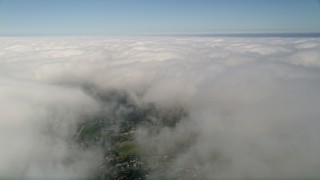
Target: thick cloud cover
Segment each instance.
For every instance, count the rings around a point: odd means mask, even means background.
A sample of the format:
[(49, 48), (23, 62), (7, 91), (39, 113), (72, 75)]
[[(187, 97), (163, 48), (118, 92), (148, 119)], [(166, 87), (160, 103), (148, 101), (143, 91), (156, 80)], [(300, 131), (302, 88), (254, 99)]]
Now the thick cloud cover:
[(127, 92), (137, 105), (153, 102), (158, 108), (182, 107), (188, 112), (189, 116), (172, 128), (162, 128), (155, 133), (145, 126), (141, 126), (136, 134), (136, 141), (146, 149), (164, 155), (176, 152), (167, 170), (168, 176), (177, 177), (182, 169), (196, 169), (205, 177), (319, 177), (320, 159), (320, 95), (320, 39), (286, 38), (251, 38), (165, 37), (108, 38), (62, 37), (19, 37), (13, 38), (1, 38), (0, 55), (0, 176), (69, 178), (84, 177), (97, 167), (102, 156), (97, 149), (82, 150), (72, 140), (73, 130), (80, 118), (103, 111), (100, 103), (93, 97), (84, 91), (82, 87), (92, 87), (98, 92), (116, 91)]

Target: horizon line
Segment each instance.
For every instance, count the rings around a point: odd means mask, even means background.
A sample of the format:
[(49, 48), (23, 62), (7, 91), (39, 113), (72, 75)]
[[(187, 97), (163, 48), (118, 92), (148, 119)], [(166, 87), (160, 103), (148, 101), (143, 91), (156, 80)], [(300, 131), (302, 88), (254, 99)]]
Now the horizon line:
[(157, 34), (158, 33), (152, 34), (133, 34), (129, 35), (121, 34), (116, 35), (115, 33), (114, 35), (108, 34), (49, 34), (0, 34), (0, 37), (248, 37), (253, 38), (258, 37), (256, 38), (263, 37), (268, 38), (268, 37), (272, 38), (274, 37), (295, 38), (309, 37), (311, 38), (316, 37), (320, 37), (320, 31), (318, 32), (237, 32), (215, 33), (171, 33), (165, 34), (167, 33)]

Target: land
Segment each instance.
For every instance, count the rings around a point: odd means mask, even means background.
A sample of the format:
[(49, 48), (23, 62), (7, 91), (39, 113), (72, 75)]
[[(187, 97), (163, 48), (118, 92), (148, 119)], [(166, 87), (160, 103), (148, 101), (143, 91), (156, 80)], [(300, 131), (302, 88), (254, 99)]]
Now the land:
[[(174, 154), (159, 154), (138, 143), (134, 138), (139, 127), (148, 127), (152, 132), (156, 132), (165, 127), (170, 128), (174, 128), (175, 124), (189, 116), (183, 108), (179, 107), (167, 109), (158, 108), (152, 104), (138, 105), (134, 104), (127, 94), (111, 92), (107, 94), (96, 96), (107, 106), (112, 110), (97, 117), (92, 117), (84, 119), (79, 125), (74, 137), (79, 145), (84, 149), (97, 147), (103, 150), (104, 158), (98, 169), (94, 172), (93, 177), (98, 180), (111, 179), (147, 179), (150, 173), (156, 172), (160, 173), (165, 171), (173, 158)], [(181, 170), (182, 174), (195, 173), (191, 170)]]

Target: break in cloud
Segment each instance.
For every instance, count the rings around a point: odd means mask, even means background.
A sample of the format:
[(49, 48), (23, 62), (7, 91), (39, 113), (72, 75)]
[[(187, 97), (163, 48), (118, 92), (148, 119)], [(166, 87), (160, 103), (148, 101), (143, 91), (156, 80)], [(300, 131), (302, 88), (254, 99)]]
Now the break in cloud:
[[(90, 87), (99, 92), (117, 91), (126, 92), (136, 104), (153, 103), (159, 108), (182, 107), (188, 112), (189, 117), (172, 128), (163, 128), (156, 132), (152, 132), (145, 126), (141, 126), (136, 134), (136, 140), (143, 147), (164, 154), (179, 151), (173, 158), (167, 171), (168, 176), (177, 177), (181, 169), (195, 168), (205, 177), (319, 177), (320, 159), (320, 120), (320, 39), (286, 38), (226, 38), (190, 37), (109, 38), (83, 38), (69, 37), (31, 38), (1, 38), (0, 55), (0, 175), (7, 177), (15, 176), (33, 178), (49, 177), (56, 178), (76, 178), (89, 176), (93, 169), (97, 168), (103, 157), (98, 148), (82, 150), (71, 140), (75, 127), (82, 117), (91, 116), (104, 110), (99, 101), (84, 91), (82, 87)], [(181, 150), (181, 141), (189, 144)], [(156, 177), (158, 172), (154, 172), (150, 177)]]

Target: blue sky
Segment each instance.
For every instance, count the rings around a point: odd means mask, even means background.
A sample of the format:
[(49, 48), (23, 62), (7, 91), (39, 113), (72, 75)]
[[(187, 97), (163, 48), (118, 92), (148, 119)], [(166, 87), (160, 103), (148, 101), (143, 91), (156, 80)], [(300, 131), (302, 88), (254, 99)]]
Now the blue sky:
[(213, 33), (258, 33), (281, 32), (320, 32), (320, 0), (0, 0), (0, 34), (5, 35), (121, 35), (166, 34), (190, 34)]

